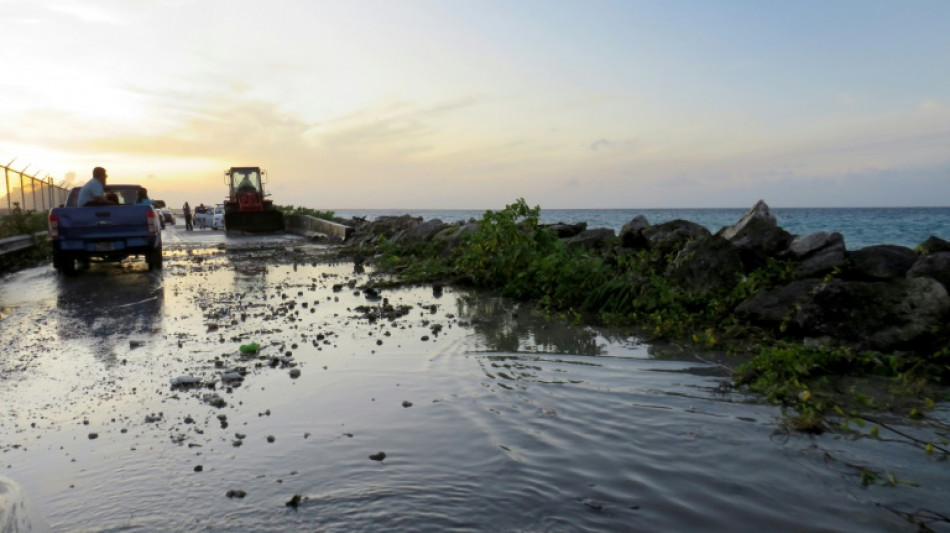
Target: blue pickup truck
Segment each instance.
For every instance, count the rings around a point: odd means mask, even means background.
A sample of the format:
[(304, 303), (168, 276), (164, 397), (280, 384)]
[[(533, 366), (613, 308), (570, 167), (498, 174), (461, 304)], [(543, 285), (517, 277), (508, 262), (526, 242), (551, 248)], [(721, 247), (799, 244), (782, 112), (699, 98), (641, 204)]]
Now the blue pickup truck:
[(76, 275), (80, 268), (87, 266), (92, 261), (117, 262), (131, 256), (143, 255), (150, 271), (162, 268), (162, 241), (160, 216), (152, 205), (135, 204), (140, 185), (107, 185), (106, 193), (115, 193), (119, 204), (82, 207), (76, 205), (80, 187), (72, 189), (65, 204), (50, 211), (48, 217), (48, 228), (53, 250), (53, 265), (61, 273), (68, 276)]

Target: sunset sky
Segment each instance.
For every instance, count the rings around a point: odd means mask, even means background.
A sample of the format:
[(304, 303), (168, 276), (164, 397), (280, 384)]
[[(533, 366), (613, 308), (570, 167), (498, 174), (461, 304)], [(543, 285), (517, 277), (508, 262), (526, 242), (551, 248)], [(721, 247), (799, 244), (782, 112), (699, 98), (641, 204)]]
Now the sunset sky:
[(323, 209), (396, 208), (500, 208), (520, 197), (546, 208), (749, 207), (761, 198), (772, 206), (950, 206), (950, 0), (806, 0), (786, 1), (718, 0), (0, 0), (0, 164), (40, 169), (58, 181), (86, 182), (94, 165), (106, 166), (112, 182), (141, 183), (172, 205), (218, 202), (225, 193), (221, 175), (228, 166), (256, 165), (267, 168), (274, 202)]

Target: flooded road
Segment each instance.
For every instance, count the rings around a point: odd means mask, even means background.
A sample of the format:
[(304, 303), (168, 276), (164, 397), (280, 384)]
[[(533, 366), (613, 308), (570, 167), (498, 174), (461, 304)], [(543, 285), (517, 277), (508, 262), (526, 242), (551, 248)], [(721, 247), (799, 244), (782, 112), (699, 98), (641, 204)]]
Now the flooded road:
[[(211, 231), (182, 232), (179, 225), (165, 230), (165, 270), (147, 273), (144, 263), (96, 266), (74, 279), (62, 279), (48, 266), (20, 272), (0, 282), (0, 474), (17, 481), (54, 531), (918, 531), (909, 514), (941, 532), (950, 527), (925, 512), (950, 514), (950, 470), (947, 463), (896, 438), (775, 435), (779, 410), (723, 389), (720, 369), (702, 362), (663, 360), (634, 339), (615, 332), (570, 326), (502, 298), (446, 287), (364, 290), (373, 280), (349, 263), (326, 263), (321, 247), (290, 236), (232, 239)], [(862, 486), (861, 467), (880, 469), (909, 484)], [(932, 416), (950, 419), (947, 406), (939, 404)]]

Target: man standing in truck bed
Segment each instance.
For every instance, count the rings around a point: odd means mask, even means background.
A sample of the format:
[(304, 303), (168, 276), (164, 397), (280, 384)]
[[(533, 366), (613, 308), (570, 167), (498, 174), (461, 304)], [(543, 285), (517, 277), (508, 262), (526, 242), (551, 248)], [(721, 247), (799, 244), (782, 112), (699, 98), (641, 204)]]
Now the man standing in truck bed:
[(116, 203), (106, 198), (104, 189), (107, 178), (107, 171), (102, 167), (95, 167), (93, 171), (93, 178), (83, 185), (78, 196), (77, 203), (78, 206), (113, 205)]

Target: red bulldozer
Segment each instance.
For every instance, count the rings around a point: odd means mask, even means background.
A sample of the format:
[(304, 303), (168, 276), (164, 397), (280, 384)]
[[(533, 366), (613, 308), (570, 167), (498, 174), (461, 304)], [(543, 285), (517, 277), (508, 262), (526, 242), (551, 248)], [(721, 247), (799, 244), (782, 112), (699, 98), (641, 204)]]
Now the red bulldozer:
[(259, 167), (232, 167), (224, 173), (225, 182), (229, 187), (229, 195), (224, 204), (224, 220), (225, 228), (228, 233), (256, 233), (279, 232), (284, 230), (284, 222), (283, 215), (266, 196), (263, 188), (266, 181), (266, 172)]

